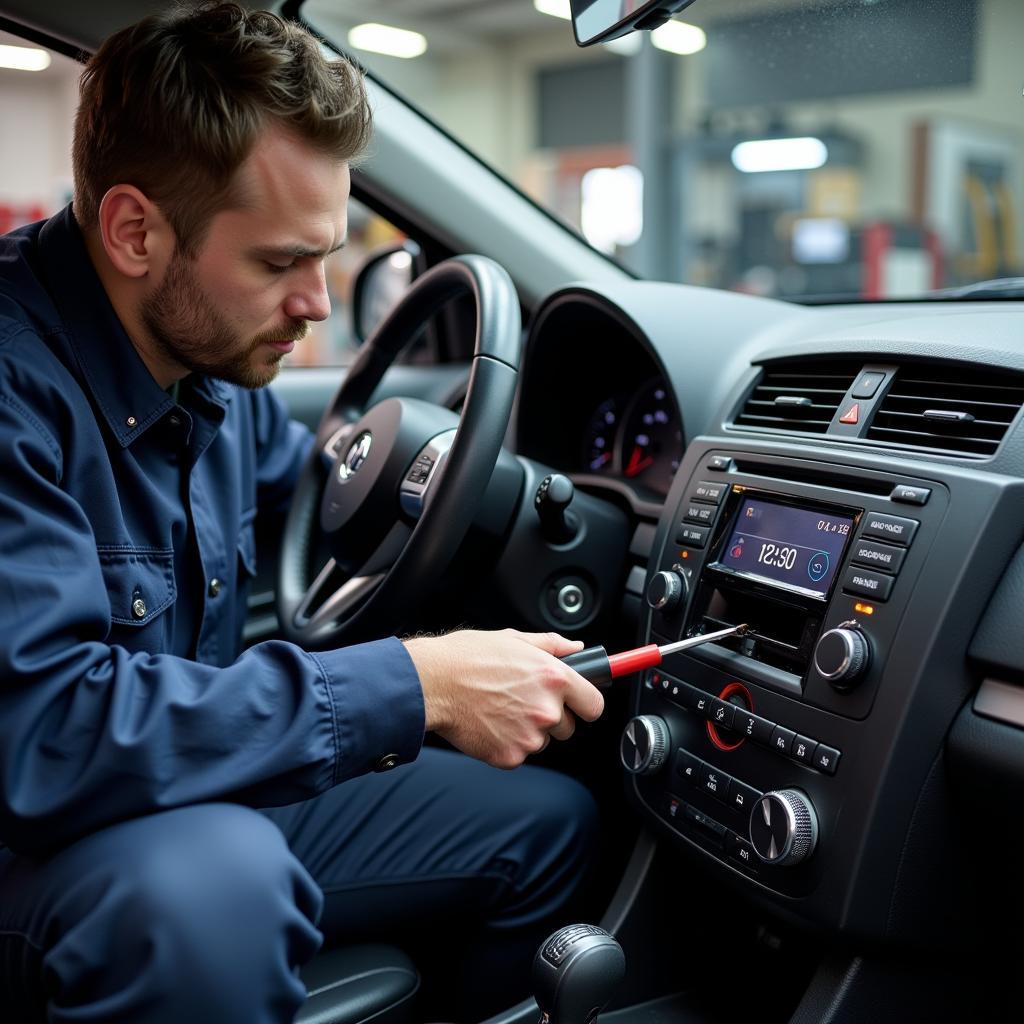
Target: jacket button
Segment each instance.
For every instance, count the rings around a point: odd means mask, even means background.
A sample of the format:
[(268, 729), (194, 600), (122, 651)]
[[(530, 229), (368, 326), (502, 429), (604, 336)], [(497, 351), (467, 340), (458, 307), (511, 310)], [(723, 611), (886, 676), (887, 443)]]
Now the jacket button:
[(137, 597), (133, 600), (132, 607), (132, 613), (137, 619), (141, 619), (145, 617), (147, 613), (147, 607), (145, 602), (141, 597)]
[(396, 767), (399, 763), (399, 755), (391, 753), (384, 756), (380, 759), (374, 769), (374, 771), (379, 772), (387, 771)]
[(222, 586), (222, 582), (217, 578), (211, 578), (208, 585), (208, 592), (210, 597), (217, 597), (221, 590)]

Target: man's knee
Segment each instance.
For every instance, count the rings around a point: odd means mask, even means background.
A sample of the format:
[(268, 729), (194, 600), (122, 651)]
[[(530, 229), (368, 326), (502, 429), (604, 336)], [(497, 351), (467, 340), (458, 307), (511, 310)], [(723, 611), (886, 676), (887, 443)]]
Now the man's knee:
[(85, 1003), (103, 993), (152, 1001), (176, 1013), (199, 1012), (199, 1020), (215, 1019), (209, 1015), (221, 1007), (225, 1022), (244, 1019), (235, 1015), (240, 1008), (252, 1020), (263, 1020), (267, 1003), (297, 1007), (305, 995), (293, 969), (313, 955), (321, 940), (314, 923), (320, 913), (322, 896), (300, 863), (294, 858), (277, 828), (259, 813), (239, 806), (210, 804), (171, 811), (118, 825), (91, 852), (94, 871), (74, 888), (82, 902), (96, 901), (49, 952), (47, 967), (60, 978), (66, 997), (74, 989)]

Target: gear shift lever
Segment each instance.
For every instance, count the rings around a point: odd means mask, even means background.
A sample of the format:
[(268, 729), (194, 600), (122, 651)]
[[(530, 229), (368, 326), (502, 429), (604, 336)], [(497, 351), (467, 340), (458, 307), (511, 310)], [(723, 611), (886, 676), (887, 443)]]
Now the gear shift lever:
[(534, 959), (532, 976), (535, 998), (542, 1012), (541, 1024), (590, 1024), (606, 1004), (625, 974), (625, 956), (617, 940), (601, 927), (580, 924), (563, 927), (551, 935), (540, 947)]

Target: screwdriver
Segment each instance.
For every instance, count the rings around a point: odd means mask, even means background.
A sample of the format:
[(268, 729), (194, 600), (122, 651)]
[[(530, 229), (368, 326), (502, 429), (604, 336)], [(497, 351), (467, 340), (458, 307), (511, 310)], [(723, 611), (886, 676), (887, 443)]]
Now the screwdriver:
[(583, 676), (599, 689), (609, 688), (613, 680), (641, 670), (659, 665), (664, 657), (708, 643), (734, 636), (742, 636), (750, 629), (747, 623), (732, 627), (691, 637), (661, 646), (654, 644), (609, 656), (604, 646), (590, 647), (574, 654), (564, 656), (560, 660)]

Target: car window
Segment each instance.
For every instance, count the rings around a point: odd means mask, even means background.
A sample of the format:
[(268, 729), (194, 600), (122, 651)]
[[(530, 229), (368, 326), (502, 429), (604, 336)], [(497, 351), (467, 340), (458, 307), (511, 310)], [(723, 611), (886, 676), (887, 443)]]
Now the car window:
[(1017, 0), (698, 0), (664, 28), (584, 49), (575, 47), (566, 0), (498, 0), (469, 6), (457, 0), (379, 0), (371, 18), (359, 0), (305, 0), (302, 16), (528, 193), (642, 276), (805, 300), (842, 296), (863, 300), (919, 296), (933, 290), (1019, 274), (1024, 268), (1024, 81), (1019, 54), (1024, 38), (1024, 4)]
[[(69, 57), (0, 31), (0, 154), (17, 154), (17, 158), (0, 160), (0, 234), (50, 216), (72, 200), (71, 143), (81, 66)], [(314, 325), (309, 336), (286, 361), (289, 366), (342, 366), (350, 363), (358, 347), (352, 331), (350, 308), (353, 278), (367, 256), (388, 245), (399, 243), (404, 237), (393, 225), (354, 198), (349, 206), (349, 229), (346, 247), (328, 259), (325, 273), (333, 311), (327, 321)]]

